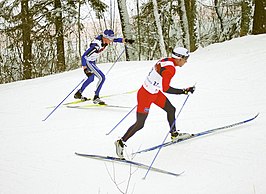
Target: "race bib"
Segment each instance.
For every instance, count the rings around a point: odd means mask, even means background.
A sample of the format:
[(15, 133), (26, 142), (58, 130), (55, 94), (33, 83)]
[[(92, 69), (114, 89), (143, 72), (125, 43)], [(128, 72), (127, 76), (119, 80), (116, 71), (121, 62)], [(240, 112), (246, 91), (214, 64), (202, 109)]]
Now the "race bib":
[(162, 68), (169, 65), (174, 67), (174, 66), (173, 62), (169, 61), (165, 61), (163, 62), (161, 61), (157, 63), (156, 64), (151, 70), (147, 76), (144, 82), (143, 86), (149, 93), (154, 94), (158, 93), (162, 88), (162, 81), (163, 79), (161, 75), (160, 76), (161, 68)]
[(146, 90), (152, 94), (158, 93), (161, 88), (162, 90), (162, 76), (157, 72), (155, 67), (154, 66), (147, 76), (144, 82), (143, 86)]

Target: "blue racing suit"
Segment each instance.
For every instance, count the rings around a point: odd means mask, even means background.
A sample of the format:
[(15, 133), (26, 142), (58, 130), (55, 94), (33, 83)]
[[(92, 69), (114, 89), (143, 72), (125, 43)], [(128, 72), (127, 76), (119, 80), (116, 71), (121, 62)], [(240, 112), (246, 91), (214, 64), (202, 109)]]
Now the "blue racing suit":
[[(96, 76), (99, 80), (96, 88), (95, 95), (99, 96), (100, 91), (105, 80), (105, 76), (101, 70), (97, 67), (96, 62), (97, 59), (99, 55), (108, 45), (108, 44), (103, 43), (103, 39), (102, 41), (103, 36), (101, 35), (100, 35), (94, 39), (91, 43), (90, 46), (85, 52), (82, 56), (81, 60), (82, 64), (82, 66), (86, 66), (87, 70), (92, 73), (82, 85), (80, 92), (82, 93), (89, 84), (94, 81), (94, 77)], [(123, 43), (123, 38), (116, 38), (112, 41), (115, 42)]]

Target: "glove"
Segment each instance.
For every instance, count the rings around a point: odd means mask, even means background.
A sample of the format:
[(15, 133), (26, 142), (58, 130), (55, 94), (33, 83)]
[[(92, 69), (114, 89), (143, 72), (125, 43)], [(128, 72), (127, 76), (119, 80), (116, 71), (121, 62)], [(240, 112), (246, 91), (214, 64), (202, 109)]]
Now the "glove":
[(183, 89), (183, 93), (187, 95), (188, 95), (189, 91), (192, 95), (193, 94), (195, 90), (195, 86), (191, 87), (189, 87), (185, 89)]
[(83, 70), (85, 71), (83, 72), (88, 76), (86, 77), (90, 77), (93, 73), (88, 70), (88, 68), (87, 68)]
[(131, 39), (125, 39), (125, 42), (131, 44), (135, 42), (135, 40)]

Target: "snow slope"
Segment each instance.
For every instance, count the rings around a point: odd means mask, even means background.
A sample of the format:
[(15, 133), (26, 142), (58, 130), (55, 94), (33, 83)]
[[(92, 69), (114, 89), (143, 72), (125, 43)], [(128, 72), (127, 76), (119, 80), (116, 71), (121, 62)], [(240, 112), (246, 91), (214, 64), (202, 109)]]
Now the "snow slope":
[[(116, 194), (121, 192), (139, 194), (147, 193), (166, 194), (178, 193), (189, 194), (266, 194), (266, 132), (265, 128), (266, 122), (266, 34), (254, 36), (248, 36), (221, 43), (214, 44), (198, 50), (192, 54), (187, 64), (178, 70), (171, 83), (172, 86), (181, 88), (197, 84), (196, 92), (190, 96), (177, 122), (178, 128), (183, 132), (195, 133), (211, 128), (218, 127), (246, 119), (260, 112), (259, 117), (254, 121), (244, 126), (235, 128), (168, 147), (161, 150), (153, 166), (175, 172), (186, 171), (181, 177), (174, 177), (153, 172), (149, 172), (147, 179), (143, 180), (146, 170), (114, 163), (106, 163), (76, 156), (73, 152), (80, 152), (115, 156), (114, 141), (123, 135), (127, 129), (135, 120), (134, 112), (108, 136), (104, 135), (110, 130), (125, 116), (130, 109), (106, 108), (73, 109), (62, 107), (55, 111), (53, 115), (44, 122), (42, 121), (52, 110), (50, 106), (56, 105), (85, 77), (80, 69), (73, 71), (41, 78), (13, 83), (0, 85), (0, 194), (35, 193), (101, 193)], [(155, 61), (142, 61), (140, 62), (118, 62), (107, 76), (101, 95), (126, 92), (138, 89)], [(132, 152), (161, 143), (169, 130), (165, 112), (153, 105), (145, 127), (128, 141), (126, 151), (129, 159)], [(136, 103), (136, 93), (117, 96), (105, 99), (106, 103), (134, 107)], [(133, 160), (149, 165), (157, 152), (153, 152), (136, 155)], [(187, 96), (167, 95), (178, 111)], [(92, 97), (96, 82), (85, 90), (85, 96)], [(105, 73), (109, 69), (110, 64), (99, 64)], [(72, 95), (65, 101), (73, 101)]]

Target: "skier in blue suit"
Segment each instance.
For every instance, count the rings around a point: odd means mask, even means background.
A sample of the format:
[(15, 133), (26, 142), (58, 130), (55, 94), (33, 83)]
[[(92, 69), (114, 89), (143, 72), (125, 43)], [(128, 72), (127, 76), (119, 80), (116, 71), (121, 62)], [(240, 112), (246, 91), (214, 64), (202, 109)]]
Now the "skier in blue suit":
[(96, 62), (97, 59), (100, 53), (112, 42), (124, 43), (124, 42), (132, 44), (135, 41), (131, 39), (117, 38), (115, 38), (113, 30), (109, 29), (106, 29), (103, 34), (102, 34), (98, 36), (91, 42), (90, 46), (85, 52), (82, 56), (81, 61), (82, 59), (82, 67), (84, 71), (88, 78), (86, 80), (82, 85), (80, 89), (75, 93), (74, 98), (78, 99), (87, 100), (87, 98), (83, 96), (82, 97), (82, 93), (89, 84), (94, 81), (94, 77), (96, 76), (97, 77), (99, 81), (98, 81), (95, 93), (93, 100), (93, 103), (102, 105), (106, 104), (99, 98), (99, 94), (105, 80), (105, 76), (103, 72), (97, 67)]

